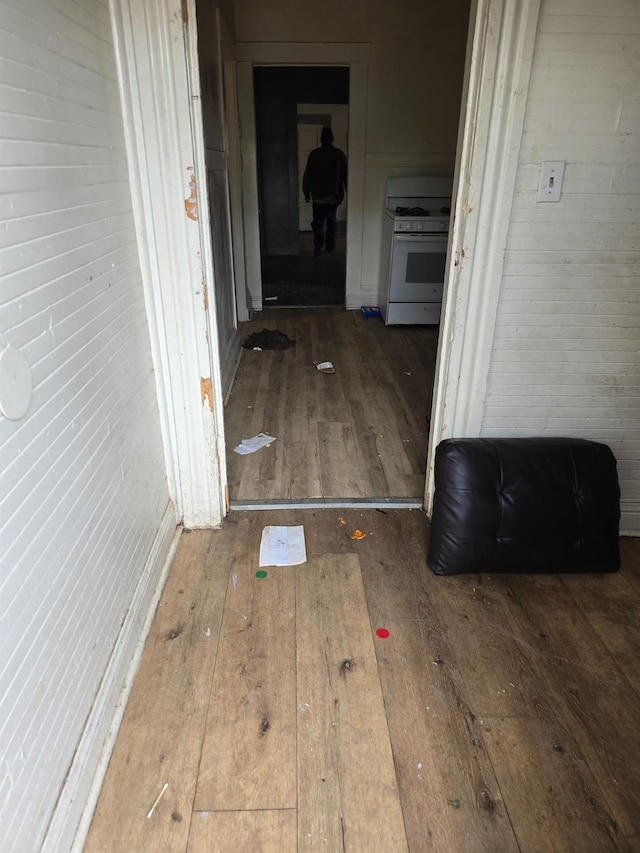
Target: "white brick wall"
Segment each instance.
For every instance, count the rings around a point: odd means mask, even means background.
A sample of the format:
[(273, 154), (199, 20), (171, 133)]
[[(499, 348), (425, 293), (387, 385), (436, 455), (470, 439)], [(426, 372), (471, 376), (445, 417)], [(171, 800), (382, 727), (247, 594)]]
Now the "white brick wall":
[(10, 344), (21, 351), (30, 366), (34, 393), (27, 415), (17, 422), (0, 417), (0, 647), (0, 849), (32, 852), (39, 848), (107, 667), (169, 503), (148, 332), (128, 182), (121, 111), (108, 3), (67, 0), (13, 0), (0, 4), (0, 350)]
[[(482, 431), (482, 435), (572, 435), (609, 443), (617, 457), (626, 525), (640, 528), (640, 88), (640, 4), (635, 0), (612, 0), (604, 5), (596, 0), (543, 0), (520, 154), (515, 201), (509, 236)], [(560, 203), (535, 203), (540, 164), (544, 160), (567, 161)]]

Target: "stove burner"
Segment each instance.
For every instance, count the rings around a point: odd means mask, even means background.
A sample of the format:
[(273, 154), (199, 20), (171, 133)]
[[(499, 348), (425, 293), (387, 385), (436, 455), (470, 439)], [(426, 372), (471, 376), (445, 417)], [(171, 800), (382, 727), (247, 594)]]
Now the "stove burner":
[(399, 206), (395, 208), (395, 213), (399, 216), (430, 216), (430, 212), (427, 210), (420, 207), (403, 207)]

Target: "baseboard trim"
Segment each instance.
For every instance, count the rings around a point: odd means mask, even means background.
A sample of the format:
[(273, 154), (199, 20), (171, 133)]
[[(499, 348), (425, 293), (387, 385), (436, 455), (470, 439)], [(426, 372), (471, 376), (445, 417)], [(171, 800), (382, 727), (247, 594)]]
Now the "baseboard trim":
[(85, 842), (130, 692), (156, 608), (178, 544), (180, 532), (173, 503), (169, 502), (166, 508), (135, 590), (134, 596), (118, 636), (80, 740), (41, 848), (42, 853), (54, 853), (64, 850), (81, 853)]
[(620, 535), (637, 537), (640, 536), (640, 501), (628, 500), (622, 500), (620, 506), (621, 511), (620, 528)]

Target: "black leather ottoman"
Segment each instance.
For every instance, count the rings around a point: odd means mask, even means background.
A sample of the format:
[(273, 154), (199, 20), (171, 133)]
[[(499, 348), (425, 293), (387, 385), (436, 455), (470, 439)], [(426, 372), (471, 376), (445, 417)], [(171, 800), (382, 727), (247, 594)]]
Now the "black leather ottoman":
[(601, 443), (579, 439), (557, 438), (487, 439), (444, 439), (436, 450), (434, 503), (427, 563), (435, 574), (444, 575), (472, 572), (555, 572), (613, 572), (620, 567), (619, 542), (620, 496), (615, 458), (610, 448)]

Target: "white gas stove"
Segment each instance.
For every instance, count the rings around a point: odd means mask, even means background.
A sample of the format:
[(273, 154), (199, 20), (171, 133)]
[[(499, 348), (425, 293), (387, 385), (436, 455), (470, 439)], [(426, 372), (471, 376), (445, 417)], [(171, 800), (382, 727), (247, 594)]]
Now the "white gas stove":
[(386, 324), (439, 324), (448, 240), (452, 186), (452, 178), (437, 176), (423, 177), (390, 179), (387, 183), (387, 194), (383, 233), (382, 276), (387, 296), (381, 309)]

